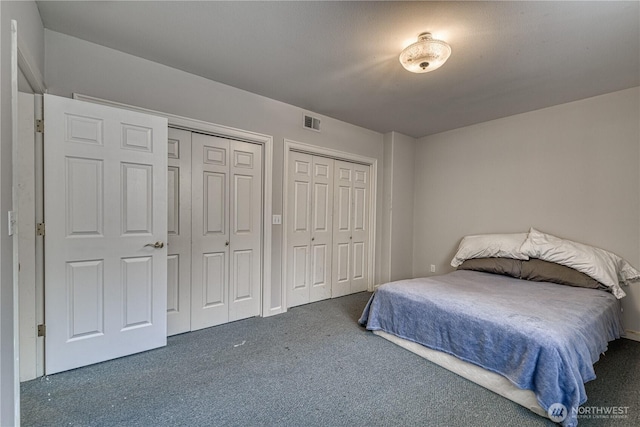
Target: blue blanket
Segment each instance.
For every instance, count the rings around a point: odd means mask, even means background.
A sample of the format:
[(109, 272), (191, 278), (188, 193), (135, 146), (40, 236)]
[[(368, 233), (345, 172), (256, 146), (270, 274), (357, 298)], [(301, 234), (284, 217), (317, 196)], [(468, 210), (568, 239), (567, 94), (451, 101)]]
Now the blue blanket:
[(566, 427), (577, 426), (577, 408), (587, 400), (584, 383), (596, 378), (593, 365), (607, 348), (608, 342), (620, 337), (622, 330), (619, 301), (611, 294), (602, 290), (570, 287), (544, 282), (531, 282), (510, 277), (472, 271), (456, 271), (442, 276), (405, 280), (386, 284), (378, 288), (366, 306), (359, 322), (370, 330), (380, 330), (449, 354), (504, 376), (519, 388), (533, 390), (541, 407), (547, 411), (552, 404), (561, 403), (567, 408), (567, 417), (561, 424)]

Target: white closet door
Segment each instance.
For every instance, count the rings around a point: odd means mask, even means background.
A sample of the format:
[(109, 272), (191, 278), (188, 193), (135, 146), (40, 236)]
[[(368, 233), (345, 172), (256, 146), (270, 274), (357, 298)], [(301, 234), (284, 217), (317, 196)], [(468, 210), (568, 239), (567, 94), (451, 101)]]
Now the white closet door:
[(336, 297), (367, 290), (369, 280), (368, 271), (370, 200), (370, 166), (341, 161), (335, 161), (334, 207), (333, 244), (333, 282), (332, 297)]
[(310, 276), (309, 303), (330, 298), (332, 277), (331, 273), (333, 232), (333, 177), (334, 160), (314, 155), (312, 166), (312, 175), (313, 181), (311, 203), (311, 238), (310, 253), (311, 263)]
[(288, 190), (287, 235), (287, 286), (287, 305), (291, 307), (308, 303), (310, 296), (309, 286), (310, 274), (311, 231), (311, 213), (312, 173), (313, 156), (296, 152), (290, 152), (288, 169), (289, 175), (287, 192)]
[(359, 164), (352, 164), (353, 190), (352, 227), (351, 252), (351, 264), (350, 293), (354, 293), (364, 291), (368, 289), (368, 260), (369, 244), (370, 176), (370, 167)]
[(167, 215), (166, 195), (167, 175), (167, 120), (161, 118), (55, 96), (44, 95), (45, 131), (44, 152), (45, 208), (45, 265), (46, 375), (166, 345), (166, 335)]
[(262, 272), (262, 146), (233, 140), (193, 133), (192, 140), (192, 298), (191, 330), (195, 330), (258, 315), (260, 311)]
[(195, 330), (228, 322), (229, 318), (228, 290), (229, 270), (229, 140), (216, 137), (193, 133), (192, 138), (192, 288), (191, 329)]
[(262, 146), (238, 141), (229, 141), (230, 147), (230, 230), (229, 311), (229, 322), (255, 316), (260, 314), (262, 258), (261, 254), (262, 240)]
[(191, 174), (191, 132), (177, 129), (169, 128), (168, 135), (168, 183), (167, 190), (168, 224), (167, 295), (167, 336), (189, 331), (191, 327)]
[(332, 297), (338, 297), (351, 293), (352, 261), (352, 252), (351, 248), (353, 215), (352, 216), (353, 198), (353, 180), (354, 172), (352, 163), (336, 160), (334, 171), (334, 193), (333, 252), (333, 275)]

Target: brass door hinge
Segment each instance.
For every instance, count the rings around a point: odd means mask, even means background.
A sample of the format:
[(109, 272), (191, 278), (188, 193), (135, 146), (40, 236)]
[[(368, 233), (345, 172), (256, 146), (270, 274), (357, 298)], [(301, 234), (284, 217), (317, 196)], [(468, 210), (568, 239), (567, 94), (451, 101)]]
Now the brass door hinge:
[(46, 325), (44, 324), (39, 324), (37, 327), (38, 337), (45, 337), (46, 335)]
[(45, 236), (45, 223), (37, 223), (36, 226), (36, 236)]
[(38, 133), (44, 133), (44, 121), (41, 119), (36, 119), (35, 122), (35, 131)]

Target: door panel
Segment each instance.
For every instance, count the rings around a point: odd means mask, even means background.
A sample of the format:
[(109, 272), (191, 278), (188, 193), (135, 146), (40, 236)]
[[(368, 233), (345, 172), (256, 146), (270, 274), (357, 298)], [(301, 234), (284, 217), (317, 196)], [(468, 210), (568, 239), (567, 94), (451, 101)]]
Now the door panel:
[(226, 285), (228, 281), (227, 274), (227, 266), (228, 262), (224, 251), (219, 253), (213, 253), (203, 254), (203, 263), (204, 271), (203, 275), (204, 281), (204, 293), (202, 306), (206, 308), (225, 306), (226, 297)]
[(167, 302), (167, 335), (171, 335), (191, 331), (191, 192), (191, 132), (177, 129), (169, 128), (168, 139), (168, 259)]
[(152, 321), (151, 304), (150, 306), (152, 291), (152, 272), (153, 260), (149, 255), (144, 257), (127, 258), (121, 260), (122, 282), (123, 292), (122, 311), (124, 314), (123, 330), (135, 328), (150, 325)]
[(89, 235), (101, 236), (103, 232), (104, 221), (103, 216), (103, 191), (104, 187), (103, 174), (103, 160), (76, 158), (66, 158), (66, 176), (67, 190), (66, 210), (68, 214), (66, 220), (66, 229), (67, 237)]
[(338, 188), (337, 209), (338, 227), (338, 231), (348, 233), (351, 229), (351, 214), (352, 192), (352, 188), (349, 182), (340, 181)]
[(180, 193), (179, 184), (180, 186), (179, 171), (179, 167), (170, 166), (168, 167), (167, 192), (168, 218), (168, 222), (167, 226), (169, 235), (172, 236), (180, 233), (179, 221), (180, 217), (179, 212), (180, 205), (179, 201)]
[(331, 297), (332, 260), (333, 222), (332, 208), (333, 196), (333, 178), (334, 160), (313, 155), (313, 183), (312, 208), (311, 259), (311, 268), (309, 280), (310, 285), (309, 294), (309, 302), (313, 302), (326, 299)]
[(311, 282), (312, 287), (324, 286), (330, 283), (326, 274), (327, 256), (328, 249), (327, 245), (314, 244), (313, 249), (313, 262), (312, 264), (313, 266)]
[(350, 278), (351, 280), (350, 267), (352, 262), (351, 257), (352, 222), (353, 184), (352, 180), (353, 174), (351, 163), (335, 160), (335, 187), (333, 212), (337, 222), (334, 226), (333, 237), (334, 252), (333, 259), (334, 270), (331, 296), (335, 298), (341, 296), (346, 295), (350, 293)]
[(292, 251), (293, 255), (290, 263), (294, 273), (291, 275), (292, 285), (294, 290), (308, 290), (309, 257), (309, 252), (308, 254), (309, 246), (307, 245), (294, 247)]
[(310, 194), (311, 194), (310, 182), (304, 181), (295, 181), (293, 184), (294, 188), (293, 193), (293, 219), (294, 231), (300, 233), (305, 233), (310, 232), (309, 223), (310, 216), (309, 211)]
[(227, 301), (229, 249), (229, 198), (228, 180), (229, 170), (229, 140), (211, 136), (193, 133), (192, 138), (192, 285), (191, 329), (195, 330), (228, 322), (229, 318), (229, 306)]
[(260, 311), (262, 259), (262, 146), (228, 139), (193, 133), (192, 138), (193, 197), (192, 242), (192, 330), (203, 328), (258, 315)]
[(366, 290), (368, 286), (369, 219), (370, 189), (369, 166), (336, 160), (335, 164), (336, 172), (336, 192), (334, 212), (338, 222), (334, 229), (334, 240), (337, 253), (334, 257), (334, 267), (338, 269), (334, 275), (334, 288), (332, 292), (333, 297), (349, 294)]
[(234, 185), (235, 190), (233, 200), (234, 198), (234, 210), (235, 214), (234, 229), (234, 233), (239, 234), (248, 234), (253, 232), (252, 211), (253, 210), (258, 207), (251, 203), (255, 196), (252, 191), (254, 186), (253, 183), (253, 177), (250, 176), (236, 175)]
[[(179, 272), (180, 274), (179, 264), (180, 260), (179, 255), (168, 255), (167, 264), (167, 302), (168, 326), (171, 322), (169, 321), (171, 314), (179, 312), (179, 305), (180, 301), (179, 294), (180, 287), (179, 286)], [(168, 327), (168, 336), (171, 335)]]
[(352, 164), (354, 181), (353, 182), (353, 217), (352, 246), (352, 266), (350, 289), (350, 293), (360, 292), (367, 290), (369, 281), (368, 272), (369, 233), (370, 197), (370, 167), (365, 165), (357, 164)]
[(242, 250), (240, 251), (234, 251), (234, 263), (235, 267), (234, 274), (234, 283), (236, 284), (233, 296), (233, 300), (237, 302), (254, 298), (255, 294), (251, 285), (252, 279), (252, 264), (255, 257), (251, 250)]
[(69, 329), (69, 341), (100, 335), (104, 334), (103, 312), (104, 304), (103, 296), (104, 292), (103, 272), (104, 262), (101, 260), (95, 261), (67, 262), (67, 287), (70, 296), (68, 309)]
[(350, 245), (347, 241), (347, 243), (338, 243), (336, 247), (336, 257), (337, 261), (336, 266), (336, 283), (340, 286), (349, 286), (350, 274)]
[(289, 204), (287, 210), (287, 219), (285, 223), (287, 227), (287, 272), (286, 276), (287, 306), (291, 307), (308, 303), (310, 294), (310, 287), (311, 221), (312, 168), (313, 157), (307, 154), (295, 152), (290, 152), (288, 170), (290, 171), (287, 186)]
[(231, 264), (229, 320), (233, 321), (260, 315), (261, 293), (262, 249), (262, 209), (263, 205), (262, 194), (262, 146), (238, 141), (230, 141), (231, 162), (230, 169), (232, 202), (230, 206), (231, 233), (230, 238), (230, 246), (232, 253)]
[(167, 158), (167, 123), (165, 119), (59, 97), (44, 95), (46, 125), (45, 142), (45, 221), (48, 229), (45, 241), (46, 375), (166, 345), (167, 248), (155, 248), (144, 245), (167, 239)]
[(122, 208), (122, 234), (129, 234), (151, 236), (152, 232), (152, 211), (153, 207), (152, 198), (152, 167), (148, 165), (131, 164), (122, 162), (121, 167), (121, 177), (120, 181), (122, 185), (120, 193), (122, 196), (122, 200), (121, 204)]
[(215, 234), (227, 236), (227, 202), (228, 198), (227, 193), (227, 173), (222, 173), (204, 172), (204, 190), (203, 194), (204, 220), (203, 234), (207, 235)]

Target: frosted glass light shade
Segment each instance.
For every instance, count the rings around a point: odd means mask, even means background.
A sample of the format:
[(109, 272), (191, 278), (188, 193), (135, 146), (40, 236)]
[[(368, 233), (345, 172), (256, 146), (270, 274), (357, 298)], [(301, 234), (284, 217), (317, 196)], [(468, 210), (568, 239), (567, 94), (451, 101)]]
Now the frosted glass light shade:
[(446, 42), (433, 39), (430, 33), (421, 33), (418, 37), (418, 41), (405, 48), (401, 53), (399, 58), (400, 62), (404, 68), (411, 72), (418, 73), (424, 73), (432, 71), (442, 66), (450, 56), (451, 52), (451, 48)]

